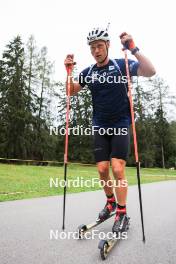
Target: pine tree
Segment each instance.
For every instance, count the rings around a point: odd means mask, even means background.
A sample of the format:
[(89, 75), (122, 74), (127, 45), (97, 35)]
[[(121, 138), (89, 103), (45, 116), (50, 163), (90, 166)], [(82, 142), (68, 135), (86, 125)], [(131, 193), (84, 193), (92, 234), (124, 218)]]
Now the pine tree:
[(49, 147), (52, 140), (50, 136), (49, 135), (49, 125), (50, 127), (52, 120), (51, 115), (52, 98), (53, 96), (55, 83), (52, 81), (51, 76), (53, 72), (53, 67), (54, 67), (53, 63), (48, 60), (47, 55), (47, 48), (43, 47), (40, 52), (40, 54), (37, 61), (37, 69), (36, 67), (37, 75), (37, 88), (36, 95), (37, 93), (36, 108), (36, 120), (34, 128), (35, 142), (35, 155), (38, 159), (42, 160), (50, 156), (49, 154), (49, 150), (52, 150), (53, 147)]
[[(70, 128), (79, 127), (83, 129), (87, 128), (91, 128), (92, 124), (92, 109), (91, 96), (89, 90), (85, 88), (74, 96), (70, 96), (70, 113), (69, 126)], [(94, 162), (92, 147), (92, 136), (84, 135), (75, 135), (71, 134), (69, 137), (69, 160), (83, 162), (87, 163), (88, 162)], [(58, 112), (59, 128), (65, 127), (66, 105), (66, 88), (63, 83), (60, 87), (59, 93)], [(64, 136), (58, 136), (58, 141), (61, 143), (56, 147), (61, 149), (63, 158)], [(57, 149), (57, 153), (59, 152)]]
[(24, 66), (24, 47), (22, 42), (20, 36), (18, 36), (6, 46), (6, 50), (3, 54), (3, 58), (1, 62), (1, 98), (2, 114), (1, 121), (5, 127), (5, 136), (3, 144), (3, 147), (6, 157), (21, 158), (26, 158), (25, 126), (27, 116), (26, 107), (27, 100), (26, 89), (26, 78), (27, 80), (26, 70)]

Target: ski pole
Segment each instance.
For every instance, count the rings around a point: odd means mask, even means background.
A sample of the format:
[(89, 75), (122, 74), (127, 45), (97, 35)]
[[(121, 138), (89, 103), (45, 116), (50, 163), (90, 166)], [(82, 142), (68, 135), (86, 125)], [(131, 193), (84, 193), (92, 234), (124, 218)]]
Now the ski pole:
[(62, 230), (66, 229), (65, 228), (65, 212), (66, 198), (66, 194), (67, 176), (67, 172), (68, 154), (68, 133), (69, 123), (70, 105), (70, 78), (72, 69), (70, 64), (66, 66), (67, 74), (67, 89), (66, 95), (67, 93), (66, 100), (66, 128), (65, 143), (64, 160), (64, 184), (65, 182), (64, 188), (63, 205), (63, 221)]
[(138, 147), (136, 133), (135, 121), (134, 116), (133, 99), (131, 90), (132, 86), (131, 80), (130, 78), (128, 62), (127, 52), (126, 48), (123, 48), (125, 59), (126, 71), (128, 83), (128, 89), (129, 95), (130, 107), (132, 123), (133, 138), (134, 144), (135, 159), (136, 163), (137, 173), (138, 186), (139, 198), (140, 208), (141, 220), (142, 228), (143, 242), (145, 242), (144, 222), (143, 215), (142, 198), (141, 190), (140, 175), (140, 164), (138, 156)]

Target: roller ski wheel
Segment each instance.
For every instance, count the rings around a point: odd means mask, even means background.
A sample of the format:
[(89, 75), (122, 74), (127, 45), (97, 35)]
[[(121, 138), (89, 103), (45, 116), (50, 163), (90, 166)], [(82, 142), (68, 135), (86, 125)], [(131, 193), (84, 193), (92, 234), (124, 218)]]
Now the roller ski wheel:
[(111, 252), (112, 248), (116, 245), (117, 241), (119, 241), (120, 240), (119, 235), (120, 234), (122, 233), (120, 232), (127, 232), (127, 231), (129, 228), (130, 223), (129, 221), (130, 219), (131, 218), (126, 215), (125, 214), (126, 220), (125, 218), (126, 222), (125, 225), (123, 229), (122, 231), (122, 229), (117, 232), (112, 232), (114, 233), (114, 237), (110, 239), (104, 240), (100, 240), (98, 247), (100, 250), (100, 256), (102, 260), (105, 260), (110, 252)]
[(117, 239), (115, 238), (111, 238), (113, 239), (105, 240), (100, 240), (98, 247), (100, 250), (100, 256), (102, 260), (105, 260), (110, 252), (117, 242)]
[(83, 224), (79, 226), (78, 229), (78, 235), (79, 239), (83, 239), (84, 237), (84, 235), (87, 230), (87, 226)]
[(105, 240), (101, 240), (99, 243), (98, 247), (100, 250), (100, 256), (102, 260), (105, 260), (107, 258), (108, 254), (108, 250), (109, 246), (107, 241)]

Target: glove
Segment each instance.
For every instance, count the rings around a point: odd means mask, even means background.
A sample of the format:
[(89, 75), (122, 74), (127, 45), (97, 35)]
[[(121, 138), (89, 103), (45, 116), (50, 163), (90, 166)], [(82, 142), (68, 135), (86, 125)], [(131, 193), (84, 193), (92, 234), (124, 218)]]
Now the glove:
[(121, 41), (124, 47), (124, 49), (127, 49), (131, 51), (135, 49), (136, 47), (136, 46), (133, 39), (132, 38), (132, 37), (125, 32), (123, 32), (120, 36)]

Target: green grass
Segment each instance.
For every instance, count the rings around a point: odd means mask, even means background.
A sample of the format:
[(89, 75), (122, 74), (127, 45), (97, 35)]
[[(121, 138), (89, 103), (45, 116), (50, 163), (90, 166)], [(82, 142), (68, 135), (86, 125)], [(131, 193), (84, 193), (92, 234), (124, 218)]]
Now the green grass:
[[(16, 165), (12, 165), (0, 164), (0, 201), (18, 200), (21, 199), (55, 195), (62, 194), (64, 189), (60, 187), (54, 187), (50, 188), (50, 178), (56, 179), (57, 177), (59, 180), (63, 179), (64, 171), (64, 167), (55, 167)], [(164, 170), (157, 168), (153, 169), (141, 169), (141, 183), (148, 183), (169, 180), (176, 180), (176, 171), (168, 170)], [(92, 178), (98, 178), (97, 170), (95, 166), (85, 166), (81, 165), (69, 164), (67, 172), (68, 179), (72, 180), (78, 177), (84, 180), (88, 180)], [(137, 184), (136, 173), (136, 168), (130, 168), (126, 168), (126, 173), (129, 185)], [(101, 189), (97, 184), (94, 188), (92, 187), (88, 188), (84, 186), (84, 187), (74, 188), (76, 187), (67, 188), (67, 192), (69, 193), (87, 191), (92, 191), (96, 190)]]

